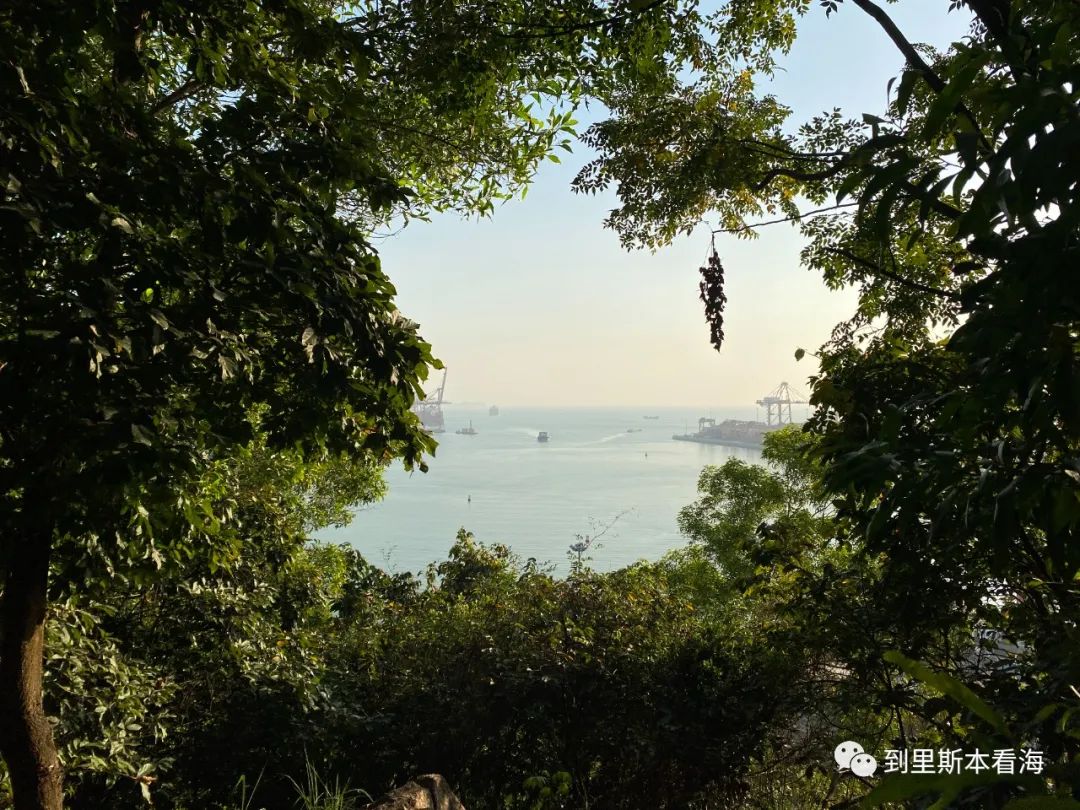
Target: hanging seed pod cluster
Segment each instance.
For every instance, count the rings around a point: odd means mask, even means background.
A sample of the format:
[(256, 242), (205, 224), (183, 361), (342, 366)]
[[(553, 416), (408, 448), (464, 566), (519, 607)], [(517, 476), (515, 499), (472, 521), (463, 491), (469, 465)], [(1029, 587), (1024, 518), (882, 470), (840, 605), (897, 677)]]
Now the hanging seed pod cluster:
[(724, 291), (724, 271), (714, 244), (706, 262), (700, 269), (701, 279), (699, 286), (701, 300), (704, 302), (706, 319), (710, 327), (710, 340), (715, 349), (720, 350), (724, 338), (723, 325), (723, 312), (727, 300)]

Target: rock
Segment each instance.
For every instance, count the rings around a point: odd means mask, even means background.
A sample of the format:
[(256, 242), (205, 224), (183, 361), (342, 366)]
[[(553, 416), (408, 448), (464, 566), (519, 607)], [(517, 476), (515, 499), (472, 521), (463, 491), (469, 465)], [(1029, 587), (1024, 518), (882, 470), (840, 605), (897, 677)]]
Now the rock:
[(453, 792), (444, 778), (437, 774), (427, 774), (419, 776), (402, 786), (391, 791), (378, 801), (365, 806), (362, 810), (466, 810)]

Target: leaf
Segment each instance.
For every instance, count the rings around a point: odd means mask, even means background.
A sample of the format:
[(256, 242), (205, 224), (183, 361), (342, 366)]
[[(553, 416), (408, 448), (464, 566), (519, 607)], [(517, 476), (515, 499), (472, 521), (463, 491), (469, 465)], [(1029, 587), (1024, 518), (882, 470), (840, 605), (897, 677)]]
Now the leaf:
[(896, 665), (913, 678), (956, 701), (992, 726), (996, 731), (1007, 736), (1011, 736), (1003, 719), (998, 712), (991, 707), (963, 683), (949, 675), (933, 671), (926, 664), (908, 658), (898, 651), (890, 649), (882, 657), (887, 661)]
[(26, 78), (23, 68), (17, 64), (15, 68), (21, 86), (25, 95), (31, 95), (32, 93)]
[(860, 171), (854, 171), (846, 176), (838, 188), (835, 195), (837, 204), (841, 203), (865, 178), (866, 175)]
[(1015, 799), (1005, 805), (1004, 810), (1080, 810), (1080, 802), (1072, 798), (1052, 796), (1033, 796)]
[(128, 234), (133, 234), (134, 230), (129, 221), (120, 216), (116, 216), (111, 221), (110, 225), (117, 227)]
[(887, 777), (865, 796), (860, 804), (860, 808), (873, 808), (889, 802), (899, 802), (931, 794), (940, 794), (945, 803), (938, 802), (933, 806), (941, 810), (949, 806), (949, 802), (966, 789), (994, 784), (1017, 784), (1032, 790), (1044, 790), (1042, 781), (1031, 775), (1006, 775), (988, 771), (980, 773), (969, 772), (958, 774), (935, 773), (929, 774), (893, 774)]
[(136, 424), (132, 424), (131, 431), (134, 441), (151, 447), (153, 443), (153, 434), (145, 428)]
[(917, 70), (909, 69), (902, 72), (897, 91), (896, 104), (897, 110), (900, 116), (905, 116), (917, 81), (920, 75)]
[(236, 373), (238, 367), (236, 363), (230, 358), (224, 355), (218, 355), (218, 363), (221, 370), (221, 376), (223, 380), (232, 378)]
[(795, 357), (796, 361), (802, 360), (806, 353), (803, 348), (797, 348), (795, 352)]
[(940, 130), (948, 116), (954, 112), (961, 100), (963, 93), (967, 91), (975, 78), (981, 71), (983, 66), (983, 58), (973, 59), (961, 69), (957, 74), (940, 92), (931, 105), (926, 117), (922, 133), (923, 139), (932, 140)]

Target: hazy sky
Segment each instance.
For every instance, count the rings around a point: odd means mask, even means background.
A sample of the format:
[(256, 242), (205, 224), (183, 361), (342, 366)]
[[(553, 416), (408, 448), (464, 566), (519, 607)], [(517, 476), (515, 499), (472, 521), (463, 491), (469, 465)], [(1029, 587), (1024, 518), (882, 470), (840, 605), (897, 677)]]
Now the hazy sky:
[[(422, 333), (448, 367), (447, 399), (514, 405), (677, 405), (701, 407), (750, 404), (784, 380), (806, 391), (806, 378), (815, 371), (811, 357), (795, 362), (795, 348), (815, 349), (826, 340), (833, 326), (853, 311), (853, 291), (830, 292), (817, 275), (799, 266), (800, 236), (788, 225), (772, 225), (751, 242), (718, 236), (717, 245), (726, 273), (725, 345), (719, 353), (711, 348), (698, 291), (698, 269), (708, 250), (708, 227), (655, 253), (622, 250), (616, 235), (601, 224), (617, 200), (613, 192), (593, 197), (573, 194), (569, 183), (592, 153), (577, 143), (571, 156), (561, 152), (563, 164), (546, 163), (524, 201), (506, 203), (489, 219), (478, 221), (447, 215), (410, 225), (399, 234), (377, 244), (386, 269), (398, 290), (399, 309), (421, 324)], [(771, 90), (793, 109), (793, 122), (837, 106), (850, 115), (882, 111), (888, 79), (901, 69), (903, 60), (875, 23), (850, 3), (828, 19), (816, 4), (801, 21), (798, 41)], [(968, 18), (961, 12), (946, 14), (947, 0), (905, 0), (886, 7), (910, 39), (941, 46), (964, 35)]]

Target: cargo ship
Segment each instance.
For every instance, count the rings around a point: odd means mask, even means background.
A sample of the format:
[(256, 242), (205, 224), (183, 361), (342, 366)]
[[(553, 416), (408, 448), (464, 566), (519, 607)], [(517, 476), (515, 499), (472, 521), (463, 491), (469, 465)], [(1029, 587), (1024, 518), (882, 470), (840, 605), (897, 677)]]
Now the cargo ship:
[(499, 409), (497, 405), (492, 405), (489, 409), (489, 416), (499, 416)]
[(545, 443), (549, 441), (549, 436), (548, 432), (544, 431), (540, 431), (536, 440), (541, 443)]

